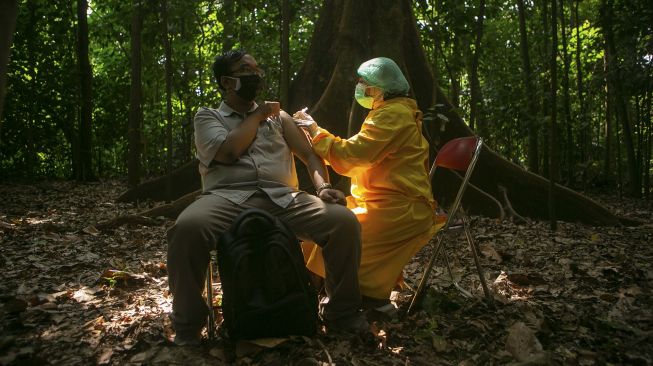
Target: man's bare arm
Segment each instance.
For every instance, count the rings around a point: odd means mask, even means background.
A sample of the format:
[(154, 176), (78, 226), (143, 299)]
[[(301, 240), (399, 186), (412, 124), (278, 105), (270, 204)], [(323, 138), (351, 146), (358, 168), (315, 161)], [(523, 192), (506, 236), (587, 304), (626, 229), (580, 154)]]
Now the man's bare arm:
[(294, 123), (291, 116), (284, 111), (281, 111), (281, 118), (283, 126), (284, 136), (291, 150), (307, 167), (315, 187), (319, 187), (323, 183), (328, 183), (329, 179), (328, 172), (323, 161), (313, 150), (305, 135)]
[[(311, 178), (316, 189), (325, 183), (329, 183), (329, 174), (323, 160), (313, 150), (306, 136), (295, 123), (290, 115), (282, 110), (280, 115), (283, 126), (284, 136), (291, 150), (306, 166), (309, 172)], [(323, 200), (327, 202), (344, 204), (344, 194), (338, 190), (330, 189), (323, 189), (318, 192), (319, 197)]]

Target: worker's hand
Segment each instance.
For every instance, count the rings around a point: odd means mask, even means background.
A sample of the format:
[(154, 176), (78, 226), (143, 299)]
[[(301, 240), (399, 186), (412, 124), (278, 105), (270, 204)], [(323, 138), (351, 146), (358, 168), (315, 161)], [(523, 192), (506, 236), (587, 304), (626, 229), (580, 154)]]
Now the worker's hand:
[(318, 197), (325, 202), (330, 203), (334, 203), (339, 204), (345, 206), (346, 202), (345, 195), (340, 191), (335, 189), (329, 188), (324, 189), (320, 190)]
[(313, 137), (317, 134), (318, 130), (318, 126), (315, 120), (306, 112), (307, 108), (303, 108), (302, 110), (298, 111), (293, 114), (293, 120), (297, 126), (303, 128), (308, 131), (311, 137)]

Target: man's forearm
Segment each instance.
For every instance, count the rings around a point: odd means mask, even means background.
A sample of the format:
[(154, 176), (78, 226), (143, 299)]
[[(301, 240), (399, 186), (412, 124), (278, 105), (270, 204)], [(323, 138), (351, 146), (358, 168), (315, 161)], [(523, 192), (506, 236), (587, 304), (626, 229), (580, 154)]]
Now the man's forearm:
[(320, 157), (315, 154), (311, 154), (307, 162), (307, 167), (311, 176), (312, 181), (316, 189), (320, 187), (322, 184), (330, 182), (329, 175), (328, 171), (323, 161)]
[(247, 149), (255, 138), (260, 122), (260, 116), (254, 112), (244, 119), (237, 127), (230, 131), (217, 153), (214, 159), (223, 163), (229, 163), (238, 159)]

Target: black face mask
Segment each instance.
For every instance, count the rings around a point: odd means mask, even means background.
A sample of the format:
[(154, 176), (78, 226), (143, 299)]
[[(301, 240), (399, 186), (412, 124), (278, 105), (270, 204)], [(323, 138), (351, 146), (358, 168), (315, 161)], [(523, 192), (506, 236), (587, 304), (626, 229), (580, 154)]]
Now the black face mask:
[(262, 78), (258, 75), (254, 74), (254, 75), (239, 76), (240, 82), (240, 89), (236, 90), (236, 94), (245, 100), (249, 101), (253, 101), (256, 97), (262, 86)]

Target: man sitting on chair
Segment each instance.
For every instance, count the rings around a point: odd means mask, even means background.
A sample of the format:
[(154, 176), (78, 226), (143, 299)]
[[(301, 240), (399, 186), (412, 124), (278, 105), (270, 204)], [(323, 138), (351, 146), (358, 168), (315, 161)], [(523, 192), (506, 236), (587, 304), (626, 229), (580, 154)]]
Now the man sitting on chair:
[[(361, 244), (361, 229), (355, 215), (345, 207), (343, 193), (331, 188), (327, 171), (322, 160), (314, 153), (304, 135), (288, 114), (280, 110), (277, 102), (258, 104), (254, 102), (261, 87), (264, 74), (253, 57), (241, 51), (230, 51), (214, 59), (213, 72), (224, 99), (217, 109), (201, 107), (194, 118), (195, 140), (203, 184), (203, 194), (183, 211), (167, 233), (169, 285), (173, 298), (172, 322), (176, 332), (175, 343), (182, 345), (197, 345), (209, 310), (202, 297), (210, 249), (239, 213), (248, 208), (263, 209), (287, 222), (298, 238), (316, 243), (322, 248), (327, 272), (325, 287), (327, 296), (321, 303), (320, 314), (330, 330), (357, 333), (365, 332), (369, 327), (362, 313), (358, 312), (361, 298), (358, 282)], [(293, 153), (307, 166), (317, 193), (317, 197), (298, 190)]]

